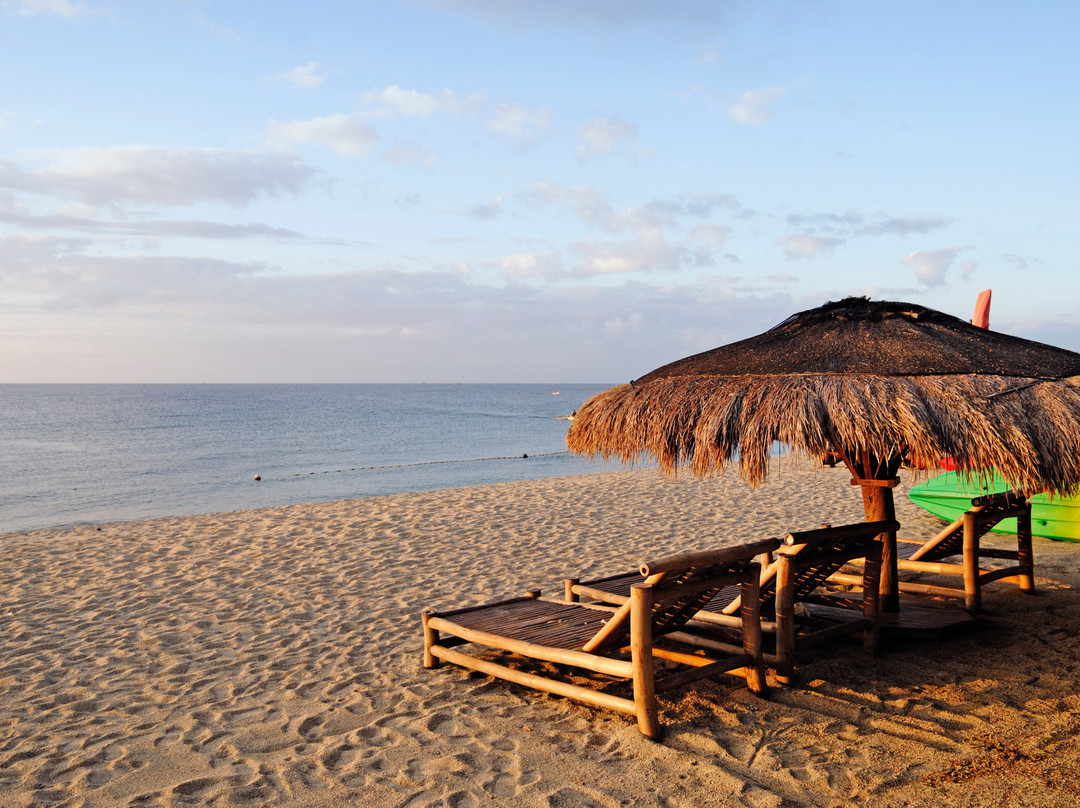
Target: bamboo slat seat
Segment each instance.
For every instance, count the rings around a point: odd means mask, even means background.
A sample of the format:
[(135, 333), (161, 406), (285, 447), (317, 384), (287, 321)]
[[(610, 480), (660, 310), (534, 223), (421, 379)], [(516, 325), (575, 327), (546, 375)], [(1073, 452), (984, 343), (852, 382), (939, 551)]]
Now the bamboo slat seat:
[[(759, 582), (759, 609), (765, 634), (775, 637), (775, 650), (764, 654), (764, 659), (775, 668), (780, 682), (789, 683), (794, 679), (796, 653), (849, 634), (862, 633), (866, 651), (876, 654), (879, 638), (878, 629), (881, 534), (899, 528), (898, 522), (886, 520), (831, 527), (786, 535), (783, 544), (774, 538), (758, 543), (769, 556), (776, 550), (776, 557), (763, 569)], [(741, 609), (744, 600), (737, 590), (728, 589), (715, 595), (694, 617), (688, 630), (703, 636), (718, 636), (710, 627), (738, 631), (739, 623), (733, 615)], [(583, 597), (610, 604), (624, 603), (634, 580), (641, 579), (630, 572), (582, 582), (572, 578), (565, 581), (566, 600), (575, 600)], [(862, 591), (839, 596), (825, 594), (820, 588), (851, 559), (868, 559), (858, 579)], [(796, 603), (828, 605), (861, 612), (861, 617), (839, 621), (824, 620), (799, 613)]]
[[(541, 598), (536, 590), (526, 597), (449, 611), (424, 611), (424, 667), (437, 668), (445, 661), (534, 688), (635, 716), (641, 732), (652, 739), (661, 737), (656, 692), (727, 672), (744, 677), (751, 692), (765, 694), (758, 589), (760, 569), (755, 559), (769, 543), (763, 541), (754, 545), (670, 556), (642, 564), (640, 576), (621, 605), (587, 604)], [(632, 681), (633, 698), (527, 671), (455, 649), (466, 643)], [(738, 618), (741, 640), (738, 644), (699, 637), (684, 631), (685, 623), (723, 588), (738, 586), (744, 603)], [(656, 659), (682, 666), (675, 672), (657, 678)]]
[[(1031, 533), (1031, 502), (1022, 492), (1008, 491), (977, 497), (971, 500), (971, 508), (928, 541), (897, 537), (897, 569), (913, 572), (959, 576), (963, 578), (963, 587), (952, 587), (901, 580), (898, 588), (903, 592), (963, 599), (965, 608), (973, 612), (981, 610), (981, 589), (985, 584), (999, 580), (1016, 584), (1025, 592), (1034, 592), (1033, 555)], [(1003, 519), (1017, 518), (1017, 550), (980, 547), (981, 539)], [(982, 561), (989, 558), (1011, 560), (1014, 564), (1006, 567), (984, 568)], [(834, 577), (840, 583), (848, 580), (844, 572)], [(944, 560), (961, 556), (959, 563)]]
[(613, 610), (568, 608), (568, 604), (540, 598), (528, 597), (454, 615), (454, 622), (461, 627), (476, 631), (497, 633), (501, 636), (525, 642), (546, 644), (569, 648), (581, 647), (599, 631), (611, 616)]

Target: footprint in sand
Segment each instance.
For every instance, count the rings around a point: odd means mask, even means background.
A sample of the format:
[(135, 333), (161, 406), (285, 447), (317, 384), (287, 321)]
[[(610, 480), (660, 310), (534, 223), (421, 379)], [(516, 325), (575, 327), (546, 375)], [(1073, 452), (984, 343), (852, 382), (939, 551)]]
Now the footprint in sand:
[(328, 751), (322, 758), (323, 766), (329, 771), (333, 772), (341, 770), (350, 770), (360, 755), (360, 751), (355, 747), (349, 744), (343, 744)]
[(564, 788), (546, 797), (546, 803), (553, 808), (616, 808), (621, 805), (619, 801), (607, 795), (593, 789), (577, 788)]
[(446, 802), (449, 808), (477, 808), (482, 804), (487, 804), (482, 802), (477, 796), (469, 792), (463, 791), (458, 791), (451, 794), (446, 798)]
[(381, 747), (387, 746), (391, 744), (393, 740), (389, 732), (382, 728), (375, 726), (371, 726), (357, 730), (356, 735), (358, 740), (368, 746)]
[(172, 789), (172, 793), (185, 798), (199, 797), (201, 800), (210, 796), (209, 792), (221, 783), (217, 778), (198, 778), (179, 784)]
[(323, 722), (323, 718), (319, 716), (311, 716), (300, 723), (297, 729), (297, 733), (306, 741), (313, 742), (320, 740), (322, 737), (322, 733), (318, 729)]
[(439, 715), (437, 714), (428, 720), (426, 726), (428, 730), (436, 734), (446, 737), (459, 737), (467, 735), (469, 730), (461, 720), (454, 716)]
[(504, 798), (515, 797), (521, 792), (516, 777), (508, 773), (500, 773), (489, 782), (484, 785), (484, 790), (493, 797), (497, 798), (501, 797)]

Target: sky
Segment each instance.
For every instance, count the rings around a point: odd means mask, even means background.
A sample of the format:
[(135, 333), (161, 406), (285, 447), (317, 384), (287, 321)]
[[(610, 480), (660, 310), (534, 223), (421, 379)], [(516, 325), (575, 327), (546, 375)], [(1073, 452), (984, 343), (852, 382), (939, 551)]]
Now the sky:
[(675, 359), (763, 332), (797, 312), (851, 295), (918, 303), (970, 320), (979, 291), (993, 289), (990, 328), (1080, 351), (1080, 103), (1080, 2), (866, 2), (859, 0), (434, 0), (220, 2), (209, 0), (0, 0), (0, 382), (625, 382)]

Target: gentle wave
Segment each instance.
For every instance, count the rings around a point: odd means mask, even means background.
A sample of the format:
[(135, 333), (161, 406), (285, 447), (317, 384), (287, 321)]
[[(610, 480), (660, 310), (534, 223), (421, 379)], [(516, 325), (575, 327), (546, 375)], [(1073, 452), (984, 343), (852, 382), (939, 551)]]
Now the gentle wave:
[(221, 511), (427, 490), (602, 471), (602, 465), (568, 454), (565, 449), (566, 415), (608, 385), (0, 385), (0, 453), (6, 478), (0, 508), (0, 532), (73, 524)]

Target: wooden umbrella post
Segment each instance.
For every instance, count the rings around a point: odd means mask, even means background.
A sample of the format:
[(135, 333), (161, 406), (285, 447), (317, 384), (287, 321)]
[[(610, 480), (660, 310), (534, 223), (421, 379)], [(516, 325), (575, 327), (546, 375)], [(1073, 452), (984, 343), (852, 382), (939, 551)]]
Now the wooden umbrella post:
[[(852, 484), (861, 486), (863, 498), (864, 510), (867, 521), (895, 520), (895, 507), (892, 489), (900, 482), (897, 478), (885, 480), (852, 478)], [(895, 613), (899, 611), (898, 571), (896, 541), (896, 531), (883, 534), (880, 588), (880, 611)]]
[[(830, 436), (834, 451), (852, 475), (851, 484), (861, 486), (866, 521), (895, 520), (895, 507), (892, 489), (896, 487), (900, 481), (897, 475), (902, 459), (899, 453), (894, 454), (884, 461), (879, 460), (868, 449), (850, 450), (835, 433)], [(899, 612), (898, 568), (895, 530), (882, 534), (882, 557), (879, 592), (880, 596), (879, 609), (883, 612)]]

